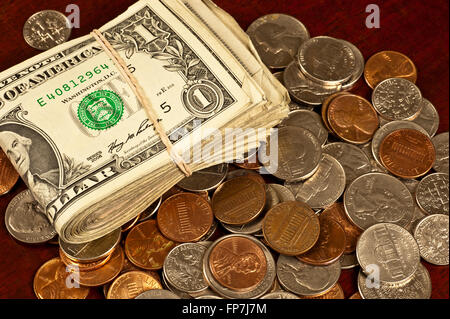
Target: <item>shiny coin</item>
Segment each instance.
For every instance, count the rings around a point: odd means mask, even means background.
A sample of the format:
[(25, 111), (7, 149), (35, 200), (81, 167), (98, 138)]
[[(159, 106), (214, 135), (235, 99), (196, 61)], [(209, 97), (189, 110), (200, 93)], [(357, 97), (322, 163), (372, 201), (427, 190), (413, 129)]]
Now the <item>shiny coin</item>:
[(76, 262), (72, 260), (66, 255), (64, 253), (61, 248), (60, 250), (59, 248), (59, 255), (62, 262), (67, 266), (74, 267), (78, 267), (78, 270), (82, 272), (85, 271), (89, 271), (97, 269), (105, 265), (109, 260), (111, 256), (111, 255), (108, 256), (103, 259), (97, 261), (86, 263), (82, 263)]
[(344, 205), (346, 214), (350, 221), (362, 230), (366, 229), (373, 225), (380, 223), (393, 223), (405, 228), (410, 224), (414, 207), (413, 198), (411, 194), (405, 185), (395, 177), (381, 173), (369, 173), (358, 178), (349, 186), (344, 194)]
[(222, 225), (225, 229), (231, 233), (238, 234), (252, 235), (258, 233), (262, 230), (262, 226), (265, 215), (264, 214), (260, 214), (257, 218), (249, 223), (241, 225), (230, 225), (223, 223), (222, 224)]
[(177, 289), (170, 284), (167, 279), (163, 271), (162, 276), (162, 282), (165, 288), (166, 288), (182, 299), (192, 299), (192, 297), (191, 295), (187, 293)]
[(26, 42), (32, 47), (39, 50), (47, 50), (65, 42), (69, 39), (71, 32), (71, 26), (69, 21), (65, 15), (57, 11), (51, 10), (45, 10), (36, 13), (29, 18), (26, 22), (23, 29), (23, 35)]
[(228, 164), (219, 164), (193, 173), (190, 177), (187, 177), (180, 181), (177, 185), (185, 190), (193, 192), (208, 191), (212, 189), (217, 188), (220, 184), (225, 178), (228, 170)]
[(181, 298), (169, 290), (161, 289), (152, 289), (143, 292), (133, 299), (181, 299)]
[(37, 202), (33, 197), (29, 190), (24, 190), (15, 196), (9, 203), (6, 209), (5, 216), (5, 224), (8, 231), (15, 239), (29, 244), (46, 242), (52, 239), (57, 234), (53, 226), (52, 226)]
[(344, 254), (340, 257), (339, 261), (341, 265), (341, 269), (351, 269), (357, 267), (359, 267), (359, 264), (356, 255), (356, 253), (353, 253), (349, 254)]
[(330, 290), (325, 293), (318, 296), (310, 297), (307, 296), (303, 296), (302, 299), (345, 299), (344, 297), (344, 293), (339, 283), (336, 283)]
[(416, 199), (419, 206), (427, 215), (436, 214), (444, 214), (449, 215), (449, 175), (444, 173), (434, 173), (436, 174), (431, 174), (423, 178), (419, 184), (416, 191)]
[(359, 146), (359, 147), (369, 159), (372, 168), (372, 172), (378, 172), (382, 173), (389, 174), (389, 173), (386, 168), (385, 168), (375, 160), (375, 159), (372, 152), (372, 147), (373, 141), (369, 143)]
[(323, 145), (325, 144), (328, 138), (328, 133), (327, 129), (323, 126), (321, 117), (315, 112), (307, 110), (298, 110), (289, 113), (289, 117), (283, 120), (279, 125), (279, 127), (288, 126), (295, 126), (303, 128), (308, 130), (312, 132), (317, 138), (320, 144)]
[(260, 298), (261, 299), (301, 299), (297, 296), (289, 292), (283, 291), (275, 291), (277, 292), (272, 292), (265, 295)]
[[(267, 183), (266, 188), (271, 190), (271, 193), (273, 193), (277, 200), (276, 204), (289, 201), (295, 201), (295, 197), (289, 189), (282, 185), (276, 184), (268, 184)], [(276, 205), (273, 205), (271, 208)]]
[(417, 226), (414, 232), (414, 237), (418, 244), (421, 257), (431, 264), (438, 265), (449, 265), (449, 215), (435, 214), (422, 219)]
[(270, 14), (259, 18), (251, 24), (247, 31), (247, 33), (252, 41), (264, 64), (270, 68), (284, 68), (293, 61), (298, 51), (299, 46), (310, 37), (309, 33), (305, 26), (298, 20), (290, 15), (282, 14)]
[(243, 169), (236, 169), (234, 170), (230, 170), (227, 175), (225, 180), (227, 181), (236, 177), (246, 176), (247, 177), (254, 180), (263, 185), (265, 185), (265, 182), (262, 176), (253, 170)]
[(422, 106), (421, 110), (419, 114), (413, 121), (425, 129), (430, 137), (433, 137), (436, 133), (439, 127), (440, 120), (439, 115), (436, 109), (432, 103), (423, 97), (422, 102)]
[(290, 112), (296, 111), (299, 110), (307, 110), (312, 111), (314, 110), (314, 106), (308, 104), (302, 103), (297, 103), (291, 100), (291, 101), (289, 104), (289, 108)]
[(432, 141), (435, 147), (436, 153), (436, 159), (435, 163), (433, 167), (436, 172), (444, 173), (449, 174), (449, 132), (445, 132), (433, 137)]
[(355, 67), (353, 71), (352, 75), (349, 80), (342, 85), (342, 90), (350, 90), (357, 82), (361, 77), (364, 72), (365, 62), (364, 58), (361, 52), (356, 46), (349, 42), (344, 40), (339, 40), (342, 42), (348, 47), (350, 47), (355, 57)]
[(418, 246), (413, 236), (403, 228), (395, 224), (381, 223), (368, 228), (359, 238), (356, 250), (356, 254), (360, 265), (364, 273), (367, 274), (373, 272), (376, 266), (379, 271), (379, 279), (381, 282), (392, 283), (400, 282), (408, 279), (412, 277), (420, 263), (420, 256)]
[(18, 173), (2, 149), (0, 147), (0, 195), (3, 195), (9, 192), (16, 183), (19, 178), (19, 174)]
[[(344, 95), (351, 94), (347, 92), (338, 92), (329, 96), (324, 100), (322, 105), (321, 112), (322, 121), (325, 126), (329, 132), (333, 132), (333, 131), (328, 121), (328, 109), (331, 102), (337, 97)], [(329, 139), (330, 138), (334, 137), (331, 135), (329, 135)]]
[(137, 297), (146, 291), (153, 289), (157, 289), (161, 290), (162, 288), (161, 284), (158, 282), (151, 276), (144, 272), (138, 271), (131, 271), (123, 274), (116, 278), (113, 282), (110, 287), (107, 295), (107, 299), (133, 299)]

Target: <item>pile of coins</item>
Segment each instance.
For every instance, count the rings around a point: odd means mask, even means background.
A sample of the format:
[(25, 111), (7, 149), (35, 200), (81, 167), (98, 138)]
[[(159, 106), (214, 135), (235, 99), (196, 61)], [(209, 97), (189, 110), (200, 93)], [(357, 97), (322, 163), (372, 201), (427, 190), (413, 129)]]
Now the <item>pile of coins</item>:
[[(291, 113), (278, 127), (278, 169), (270, 175), (260, 175), (265, 164), (256, 161), (256, 150), (249, 153), (245, 163), (220, 164), (198, 172), (180, 182), (138, 217), (114, 232), (91, 243), (73, 245), (59, 241), (59, 256), (45, 263), (35, 274), (34, 288), (37, 298), (87, 298), (91, 287), (102, 287), (105, 298), (116, 299), (215, 299), (226, 298), (297, 299), (301, 298), (344, 299), (344, 294), (338, 282), (342, 270), (359, 267), (358, 292), (349, 298), (430, 298), (432, 290), (430, 276), (420, 260), (437, 265), (449, 265), (449, 189), (448, 132), (437, 135), (439, 116), (431, 102), (425, 99), (416, 85), (417, 71), (412, 61), (401, 53), (390, 51), (378, 52), (365, 63), (361, 52), (349, 42), (324, 36), (312, 38), (304, 25), (290, 15), (267, 15), (254, 22), (247, 31), (263, 61), (286, 86), (292, 97)], [(5, 222), (10, 234), (18, 240), (30, 243), (54, 241), (55, 233), (29, 192), (25, 191), (12, 200), (6, 211)], [(373, 90), (371, 101), (348, 92), (363, 75), (367, 83)], [(0, 158), (2, 176), (8, 164)]]

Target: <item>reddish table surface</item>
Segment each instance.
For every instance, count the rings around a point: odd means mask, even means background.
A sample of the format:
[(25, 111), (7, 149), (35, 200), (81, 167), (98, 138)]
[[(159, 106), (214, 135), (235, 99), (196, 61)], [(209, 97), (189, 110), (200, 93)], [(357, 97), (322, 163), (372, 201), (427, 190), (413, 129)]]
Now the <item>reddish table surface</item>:
[[(425, 97), (435, 105), (441, 117), (439, 132), (448, 131), (449, 89), (449, 6), (447, 0), (424, 1), (420, 0), (401, 0), (379, 1), (381, 29), (368, 29), (365, 25), (366, 15), (366, 6), (374, 2), (370, 0), (335, 1), (315, 0), (294, 0), (284, 1), (262, 0), (216, 0), (217, 4), (234, 16), (244, 30), (258, 17), (271, 13), (286, 13), (294, 16), (303, 22), (312, 36), (327, 35), (347, 40), (356, 45), (362, 52), (366, 60), (374, 53), (384, 50), (394, 50), (404, 53), (412, 59), (418, 68), (418, 79), (417, 84)], [(65, 12), (67, 4), (74, 3), (79, 6), (81, 15), (81, 27), (72, 31), (71, 39), (87, 34), (94, 28), (98, 28), (124, 11), (136, 1), (130, 0), (80, 0), (76, 1), (52, 0), (42, 1), (2, 0), (0, 5), (0, 72), (41, 52), (27, 46), (22, 35), (22, 28), (28, 17), (40, 10), (51, 9)], [(12, 198), (27, 187), (20, 180), (9, 194), (0, 197), (0, 212), (2, 221), (0, 228), (0, 298), (35, 298), (32, 286), (34, 274), (41, 265), (58, 254), (58, 248), (49, 244), (41, 245), (27, 245), (17, 242), (9, 235), (3, 222), (5, 209)], [(449, 298), (449, 267), (438, 267), (423, 262), (430, 273), (433, 287), (432, 298)], [(343, 271), (339, 281), (347, 298), (357, 291), (356, 281), (357, 269)], [(369, 99), (371, 91), (362, 79), (353, 91)], [(93, 289), (90, 298), (101, 298), (101, 290)]]

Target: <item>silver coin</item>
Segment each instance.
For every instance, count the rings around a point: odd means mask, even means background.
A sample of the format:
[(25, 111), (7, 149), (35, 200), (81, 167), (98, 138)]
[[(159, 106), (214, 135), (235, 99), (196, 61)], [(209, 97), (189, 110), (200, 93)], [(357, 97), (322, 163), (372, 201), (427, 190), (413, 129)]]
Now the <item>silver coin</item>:
[(226, 176), (228, 171), (228, 164), (225, 163), (217, 165), (198, 171), (194, 172), (191, 176), (187, 177), (180, 181), (177, 185), (185, 190), (193, 192), (209, 191), (218, 187), (222, 183)]
[(414, 206), (413, 217), (411, 223), (407, 226), (404, 228), (412, 234), (414, 233), (415, 228), (420, 221), (427, 216), (424, 213), (417, 204), (415, 201)]
[(372, 142), (374, 141), (372, 141), (368, 143), (363, 145), (358, 146), (364, 153), (369, 159), (369, 161), (371, 165), (372, 172), (377, 172), (382, 173), (389, 174), (389, 171), (375, 160), (375, 159), (372, 152)]
[(399, 179), (408, 189), (413, 196), (415, 195), (417, 188), (419, 184), (419, 181), (415, 179), (407, 179), (399, 178)]
[(145, 291), (133, 299), (181, 299), (180, 297), (169, 290), (161, 289), (153, 289)]
[(253, 235), (261, 231), (262, 230), (262, 226), (265, 215), (266, 214), (260, 214), (257, 218), (249, 223), (241, 225), (231, 225), (223, 223), (221, 223), (224, 228), (231, 233), (236, 234)]
[(418, 244), (421, 257), (431, 264), (438, 265), (449, 265), (449, 215), (436, 214), (424, 218), (417, 225), (414, 232), (414, 237)]
[(445, 173), (449, 174), (449, 132), (445, 132), (433, 137), (432, 141), (436, 151), (436, 159), (435, 163), (433, 167), (436, 172)]
[(436, 109), (432, 103), (423, 97), (422, 102), (422, 106), (419, 115), (412, 121), (424, 128), (427, 132), (430, 137), (433, 137), (436, 133), (439, 127), (440, 119), (439, 115)]
[(422, 102), (422, 95), (419, 89), (415, 84), (408, 80), (400, 78), (391, 78), (383, 81), (377, 85), (372, 94), (372, 103), (377, 112), (386, 119), (391, 120), (412, 120), (417, 117), (423, 105)]
[(203, 295), (195, 298), (196, 299), (225, 299), (217, 295)]
[(307, 129), (313, 133), (318, 139), (320, 144), (323, 145), (327, 142), (328, 136), (328, 130), (324, 126), (320, 115), (315, 112), (307, 110), (297, 110), (289, 113), (288, 118), (284, 119), (279, 125), (279, 127), (288, 126), (295, 126)]
[(420, 256), (418, 246), (413, 236), (406, 230), (398, 225), (386, 223), (381, 223), (372, 226), (362, 233), (357, 242), (356, 253), (358, 261), (364, 273), (369, 274), (377, 268), (380, 282), (393, 283), (404, 281), (412, 277), (420, 263)]
[(297, 63), (293, 62), (284, 70), (283, 81), (290, 95), (296, 103), (316, 106), (320, 105), (331, 95), (341, 90), (341, 85), (336, 85), (324, 86), (306, 78), (302, 71), (298, 67)]
[(200, 242), (208, 241), (215, 233), (217, 229), (218, 225), (218, 221), (215, 219), (213, 219), (213, 222), (209, 230), (208, 231), (199, 241)]
[(323, 154), (318, 170), (314, 174), (314, 175), (304, 182), (294, 183), (285, 182), (285, 185), (294, 195), (297, 201), (301, 201), (307, 204), (314, 209), (318, 209), (325, 208), (337, 201), (341, 196), (345, 189), (345, 184), (346, 180), (345, 176), (345, 172), (341, 164), (333, 157), (327, 154)]
[(358, 276), (358, 289), (363, 299), (428, 299), (431, 297), (432, 289), (431, 279), (428, 270), (420, 263), (418, 268), (411, 279), (405, 283), (399, 284), (394, 284), (380, 283), (379, 289), (370, 287), (366, 284), (367, 278), (360, 270)]
[(261, 297), (260, 299), (300, 299), (299, 297), (292, 293), (284, 291), (276, 291), (267, 294)]
[(419, 206), (427, 215), (434, 214), (444, 214), (449, 215), (449, 175), (444, 173), (435, 173), (427, 176), (422, 179), (419, 184), (416, 191), (416, 199)]
[(352, 75), (349, 80), (342, 85), (342, 90), (350, 90), (356, 83), (361, 77), (364, 72), (365, 62), (364, 58), (361, 52), (356, 46), (349, 42), (341, 39), (340, 41), (344, 42), (345, 45), (351, 48), (353, 53), (355, 57), (355, 68), (353, 71)]
[(45, 10), (33, 14), (26, 22), (23, 28), (23, 36), (26, 42), (32, 47), (39, 50), (47, 50), (65, 42), (69, 39), (71, 32), (71, 26), (69, 21), (65, 15), (57, 11), (51, 10)]
[(234, 170), (228, 171), (225, 181), (238, 177), (250, 175), (260, 175), (260, 174), (253, 170), (245, 169), (236, 169)]
[(161, 197), (153, 203), (140, 215), (139, 222), (145, 221), (149, 219), (156, 214), (162, 202), (162, 197)]
[(22, 242), (30, 244), (41, 243), (47, 242), (56, 236), (56, 231), (49, 221), (47, 217), (38, 203), (33, 197), (30, 190), (24, 190), (15, 196), (9, 203), (5, 212), (5, 224), (8, 231), (14, 238)]
[(316, 296), (324, 293), (331, 289), (337, 282), (341, 273), (341, 269), (339, 261), (326, 266), (314, 266), (302, 262), (295, 257), (280, 255), (277, 262), (277, 276), (283, 288), (297, 295), (306, 296)]
[[(295, 197), (291, 191), (289, 189), (282, 185), (276, 184), (267, 184), (267, 185), (270, 189), (274, 191), (278, 199), (278, 203), (277, 204), (279, 203), (291, 201), (295, 201)], [(272, 205), (271, 209), (273, 207)]]
[(395, 177), (381, 173), (370, 173), (359, 177), (351, 183), (344, 193), (344, 206), (347, 216), (355, 225), (363, 230), (379, 223), (390, 223), (405, 227), (411, 223), (414, 206), (414, 202), (413, 197), (405, 185)]
[(340, 258), (339, 260), (341, 265), (341, 269), (351, 269), (359, 266), (358, 259), (357, 261), (356, 253), (352, 253), (350, 254), (343, 254)]
[(289, 104), (289, 108), (290, 112), (296, 111), (299, 110), (307, 110), (312, 111), (314, 110), (314, 106), (308, 105), (309, 104), (299, 103), (295, 102), (291, 100), (291, 101)]
[(192, 299), (192, 296), (182, 291), (178, 290), (169, 283), (166, 277), (164, 272), (162, 272), (162, 282), (163, 286), (178, 296), (182, 299)]
[(310, 38), (309, 32), (301, 22), (292, 16), (284, 14), (270, 14), (259, 18), (252, 23), (246, 31), (252, 41), (264, 64), (270, 68), (284, 68), (293, 61), (298, 51), (299, 47), (302, 43)]
[(347, 186), (354, 180), (358, 177), (372, 171), (372, 167), (369, 159), (363, 151), (359, 148), (357, 146), (346, 143), (340, 142), (328, 144), (323, 147), (323, 152), (332, 156), (341, 164), (345, 172), (346, 182)]

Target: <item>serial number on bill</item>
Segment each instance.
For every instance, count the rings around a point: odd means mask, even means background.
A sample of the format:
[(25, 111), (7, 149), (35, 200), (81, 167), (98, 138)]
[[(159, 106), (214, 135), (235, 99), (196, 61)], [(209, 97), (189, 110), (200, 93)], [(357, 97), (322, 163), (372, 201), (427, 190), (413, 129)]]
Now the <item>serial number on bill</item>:
[(227, 303), (226, 307), (222, 307), (214, 305), (197, 305), (190, 303), (187, 305), (183, 306), (182, 313), (185, 314), (197, 314), (208, 315), (213, 318), (215, 315), (220, 313), (224, 313), (232, 315), (243, 315), (245, 316), (259, 314), (267, 314), (267, 309), (266, 304), (252, 304), (244, 303), (240, 304), (236, 303)]

